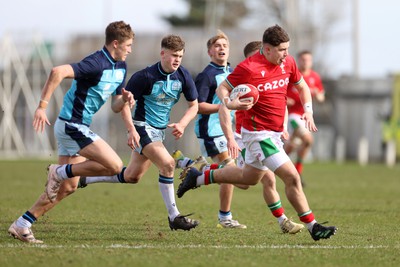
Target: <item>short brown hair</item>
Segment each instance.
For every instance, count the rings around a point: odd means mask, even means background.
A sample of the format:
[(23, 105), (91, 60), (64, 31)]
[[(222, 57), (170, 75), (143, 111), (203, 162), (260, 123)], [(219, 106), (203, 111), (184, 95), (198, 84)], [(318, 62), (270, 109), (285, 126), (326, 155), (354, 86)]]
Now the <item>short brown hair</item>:
[(119, 42), (123, 42), (129, 39), (133, 39), (135, 35), (132, 29), (129, 24), (127, 24), (123, 21), (116, 21), (111, 23), (110, 23), (107, 27), (105, 31), (106, 39), (105, 43), (107, 45), (116, 40)]
[(263, 43), (269, 44), (275, 47), (275, 46), (279, 46), (282, 43), (289, 42), (290, 40), (289, 36), (285, 30), (278, 25), (277, 24), (274, 26), (270, 27), (266, 29), (263, 35)]
[(164, 37), (161, 42), (161, 48), (163, 48), (171, 50), (175, 52), (177, 51), (184, 50), (185, 48), (185, 43), (183, 39), (179, 36), (175, 35), (168, 35)]
[(244, 48), (243, 52), (245, 57), (248, 57), (248, 55), (257, 50), (260, 50), (262, 47), (262, 42), (260, 41), (253, 41), (249, 43), (244, 47)]
[(228, 43), (229, 45), (229, 40), (226, 34), (220, 30), (218, 30), (216, 35), (210, 38), (207, 42), (207, 49), (209, 50), (214, 43), (218, 40), (221, 39), (225, 39)]

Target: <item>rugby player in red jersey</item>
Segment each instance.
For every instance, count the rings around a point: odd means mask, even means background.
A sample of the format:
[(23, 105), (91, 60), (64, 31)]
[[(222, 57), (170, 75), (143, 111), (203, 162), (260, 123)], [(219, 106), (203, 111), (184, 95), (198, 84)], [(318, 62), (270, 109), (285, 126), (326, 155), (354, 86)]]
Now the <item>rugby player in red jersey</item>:
[[(288, 54), (289, 44), (289, 37), (285, 30), (276, 25), (266, 29), (263, 35), (263, 47), (260, 52), (242, 61), (217, 89), (217, 94), (223, 103), (220, 109), (220, 122), (226, 124), (231, 123), (229, 117), (229, 110), (247, 110), (244, 114), (241, 135), (246, 150), (245, 159), (245, 165), (242, 170), (236, 166), (227, 166), (221, 169), (208, 170), (203, 173), (193, 168), (187, 171), (184, 178), (177, 191), (178, 197), (182, 197), (186, 191), (204, 185), (215, 183), (226, 183), (256, 185), (264, 175), (267, 167), (283, 180), (288, 200), (295, 209), (300, 219), (307, 227), (313, 239), (316, 240), (329, 238), (336, 233), (337, 228), (333, 226), (323, 226), (316, 221), (302, 188), (299, 174), (284, 150), (281, 138), (285, 113), (287, 89), (289, 84), (293, 84), (298, 90), (305, 111), (302, 116), (306, 127), (309, 131), (318, 131), (313, 119), (311, 92), (298, 69), (294, 58)], [(258, 88), (260, 94), (259, 101), (255, 104), (248, 102), (242, 102), (237, 98), (231, 101), (229, 97), (230, 91), (238, 84), (250, 83)], [(240, 147), (236, 146), (229, 147), (231, 156), (236, 158)], [(226, 130), (230, 126), (224, 126)]]
[[(300, 175), (303, 187), (305, 184), (302, 176), (303, 166), (303, 162), (310, 150), (314, 141), (312, 133), (308, 130), (307, 130), (301, 117), (304, 112), (299, 93), (294, 86), (289, 86), (287, 93), (287, 103), (289, 115), (288, 122), (288, 128), (290, 135), (290, 139), (285, 143), (284, 148), (288, 155), (296, 150), (297, 156), (295, 166)], [(319, 102), (324, 102), (325, 98), (323, 85), (319, 74), (312, 69), (313, 61), (312, 55), (310, 51), (305, 50), (298, 53), (297, 57), (297, 61), (299, 68), (299, 70), (310, 89), (312, 97)]]

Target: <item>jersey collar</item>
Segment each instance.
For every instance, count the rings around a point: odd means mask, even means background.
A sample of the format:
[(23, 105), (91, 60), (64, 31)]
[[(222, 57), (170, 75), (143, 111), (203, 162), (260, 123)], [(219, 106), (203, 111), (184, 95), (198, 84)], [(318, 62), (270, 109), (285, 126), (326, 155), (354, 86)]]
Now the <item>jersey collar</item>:
[(175, 73), (176, 71), (169, 73), (165, 72), (162, 68), (160, 60), (157, 64), (158, 69), (161, 74), (167, 76)]
[(112, 64), (115, 64), (116, 62), (112, 57), (110, 53), (105, 46), (104, 46), (102, 50), (103, 53)]
[(211, 62), (208, 64), (215, 68), (220, 69), (225, 69), (223, 70), (228, 71), (230, 67), (230, 63), (228, 62), (226, 66), (215, 64), (217, 63)]

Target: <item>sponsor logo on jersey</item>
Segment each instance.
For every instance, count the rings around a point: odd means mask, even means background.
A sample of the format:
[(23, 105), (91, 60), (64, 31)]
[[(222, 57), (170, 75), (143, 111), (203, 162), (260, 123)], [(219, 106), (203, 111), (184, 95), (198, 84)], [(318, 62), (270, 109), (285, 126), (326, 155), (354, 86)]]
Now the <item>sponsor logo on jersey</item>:
[(284, 79), (275, 80), (270, 82), (268, 82), (264, 84), (259, 84), (257, 85), (257, 89), (261, 92), (269, 90), (273, 90), (282, 88), (286, 87), (289, 83), (289, 79), (288, 77)]

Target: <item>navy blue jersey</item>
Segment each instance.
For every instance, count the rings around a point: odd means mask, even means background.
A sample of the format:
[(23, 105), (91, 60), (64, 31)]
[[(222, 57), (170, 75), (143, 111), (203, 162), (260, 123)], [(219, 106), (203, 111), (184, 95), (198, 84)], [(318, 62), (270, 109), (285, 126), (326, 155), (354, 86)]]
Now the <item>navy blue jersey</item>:
[[(232, 71), (229, 65), (227, 66), (221, 66), (214, 63), (210, 62), (207, 66), (202, 72), (198, 74), (195, 81), (196, 87), (199, 95), (198, 99), (199, 103), (205, 102), (212, 104), (222, 104), (215, 92), (220, 83), (225, 80), (225, 79)], [(207, 138), (220, 136), (224, 134), (220, 125), (219, 116), (217, 112), (212, 114), (198, 114), (195, 124), (195, 133), (198, 138), (202, 138), (207, 139)], [(232, 113), (232, 119), (233, 117), (233, 111)]]
[(81, 124), (90, 125), (94, 114), (98, 111), (111, 95), (120, 94), (126, 77), (126, 63), (123, 61), (115, 61), (111, 56), (108, 49), (104, 48), (88, 56), (78, 63), (71, 64), (74, 71), (74, 79), (70, 88), (65, 95), (62, 108), (59, 115), (60, 119)]
[(134, 113), (133, 119), (137, 121), (143, 121), (156, 128), (161, 129), (165, 129), (169, 121), (171, 109), (178, 102), (181, 93), (183, 93), (187, 101), (191, 102), (197, 99), (198, 95), (193, 79), (187, 70), (182, 65), (174, 73), (166, 73), (162, 70), (160, 61), (155, 64), (137, 72), (130, 78), (125, 89), (132, 92), (136, 101), (136, 107)]

